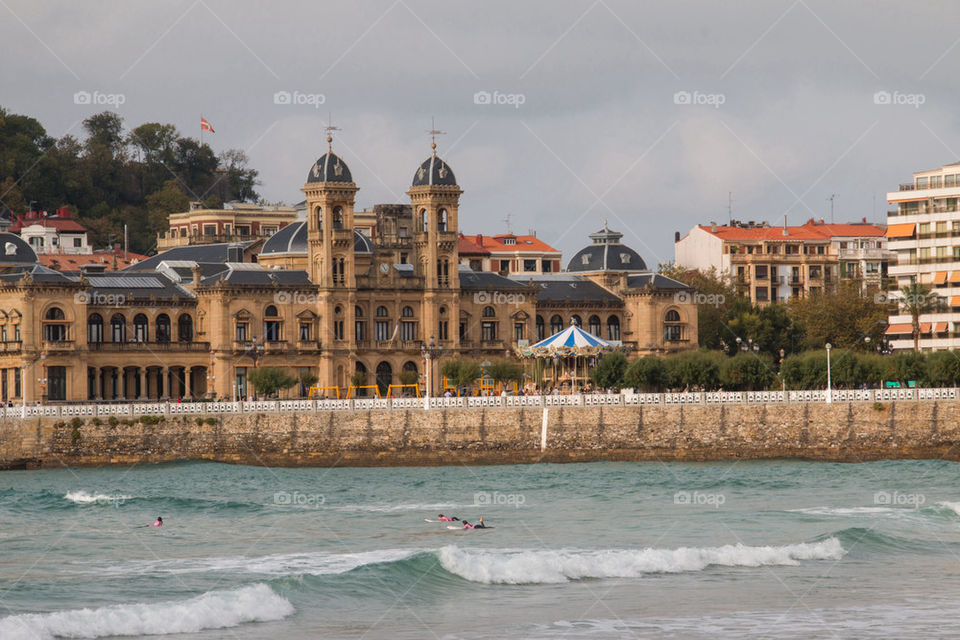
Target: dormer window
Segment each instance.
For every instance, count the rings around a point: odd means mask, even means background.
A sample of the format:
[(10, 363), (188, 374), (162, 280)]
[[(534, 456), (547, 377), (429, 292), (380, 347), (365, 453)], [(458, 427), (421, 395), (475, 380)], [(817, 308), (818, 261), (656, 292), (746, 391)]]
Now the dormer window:
[(516, 245), (516, 238), (504, 238), (504, 245)]
[(581, 256), (581, 260), (583, 265), (589, 265), (590, 261), (590, 256), (589, 254), (585, 254)]
[(624, 264), (629, 264), (630, 262), (630, 254), (626, 253), (621, 253), (620, 255), (621, 263)]

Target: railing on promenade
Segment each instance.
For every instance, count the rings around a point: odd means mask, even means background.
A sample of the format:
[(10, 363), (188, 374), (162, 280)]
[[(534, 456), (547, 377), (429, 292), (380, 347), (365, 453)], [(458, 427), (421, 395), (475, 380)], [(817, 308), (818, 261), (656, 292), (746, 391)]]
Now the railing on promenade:
[(190, 402), (154, 402), (146, 403), (14, 405), (0, 407), (0, 417), (111, 418), (132, 419), (144, 416), (207, 416), (219, 414), (282, 413), (416, 409), (440, 410), (450, 408), (470, 409), (527, 407), (532, 408), (570, 407), (707, 405), (812, 403), (889, 402), (936, 400), (957, 400), (960, 394), (959, 388), (915, 388), (911, 389), (850, 390), (832, 390), (829, 400), (826, 390), (729, 392), (645, 393), (457, 397), (413, 398), (365, 398), (333, 400), (286, 400), (227, 402), (216, 401)]

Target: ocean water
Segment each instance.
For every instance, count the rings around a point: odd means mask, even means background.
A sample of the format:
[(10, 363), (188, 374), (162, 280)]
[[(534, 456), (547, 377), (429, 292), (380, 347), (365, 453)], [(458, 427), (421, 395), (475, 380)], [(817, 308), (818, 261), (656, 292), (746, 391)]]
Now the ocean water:
[[(0, 473), (0, 636), (2, 640), (117, 637), (211, 638), (572, 639), (633, 638), (960, 638), (960, 488), (957, 464), (940, 461), (908, 461), (855, 464), (768, 461), (731, 463), (632, 463), (422, 468), (273, 469), (204, 463)], [(494, 529), (463, 531), (425, 520), (442, 512), (472, 521), (482, 516)], [(163, 528), (145, 528), (159, 515)]]

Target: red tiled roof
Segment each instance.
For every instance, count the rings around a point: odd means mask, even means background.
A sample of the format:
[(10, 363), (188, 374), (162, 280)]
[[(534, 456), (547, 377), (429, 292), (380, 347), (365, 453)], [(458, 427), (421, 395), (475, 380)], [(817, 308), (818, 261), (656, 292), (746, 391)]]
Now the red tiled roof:
[(885, 233), (884, 229), (875, 225), (867, 224), (814, 224), (810, 222), (800, 226), (787, 226), (787, 236), (783, 232), (785, 227), (779, 226), (746, 228), (721, 225), (698, 225), (701, 229), (718, 237), (725, 240), (828, 240), (834, 237), (883, 237)]
[(475, 242), (473, 237), (468, 237), (461, 233), (458, 238), (458, 251), (460, 255), (482, 255), (486, 256), (490, 255), (490, 252), (479, 245)]
[(61, 232), (77, 232), (82, 233), (88, 230), (74, 219), (54, 218), (36, 218), (34, 219), (18, 219), (11, 224), (9, 231), (14, 232), (18, 232), (23, 228), (27, 226), (36, 225), (55, 229)]
[(43, 266), (60, 271), (72, 271), (80, 269), (82, 266), (91, 264), (98, 265), (106, 265), (107, 270), (113, 270), (114, 256), (115, 254), (117, 269), (121, 269), (146, 259), (146, 256), (130, 252), (128, 259), (124, 259), (124, 252), (120, 249), (115, 251), (104, 250), (95, 252), (91, 254), (39, 254), (38, 259)]
[[(554, 248), (533, 235), (522, 235), (504, 234), (493, 236), (478, 235), (474, 236), (469, 236), (473, 241), (489, 251), (505, 251), (510, 252), (525, 251), (548, 252), (559, 252)], [(504, 240), (508, 238), (514, 238), (517, 244), (505, 244)]]

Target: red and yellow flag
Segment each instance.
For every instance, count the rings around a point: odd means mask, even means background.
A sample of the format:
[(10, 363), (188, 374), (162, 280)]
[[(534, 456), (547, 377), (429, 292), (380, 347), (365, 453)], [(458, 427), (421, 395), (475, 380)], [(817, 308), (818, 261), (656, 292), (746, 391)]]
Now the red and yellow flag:
[(216, 133), (215, 132), (213, 128), (208, 121), (201, 117), (201, 129), (212, 133)]

